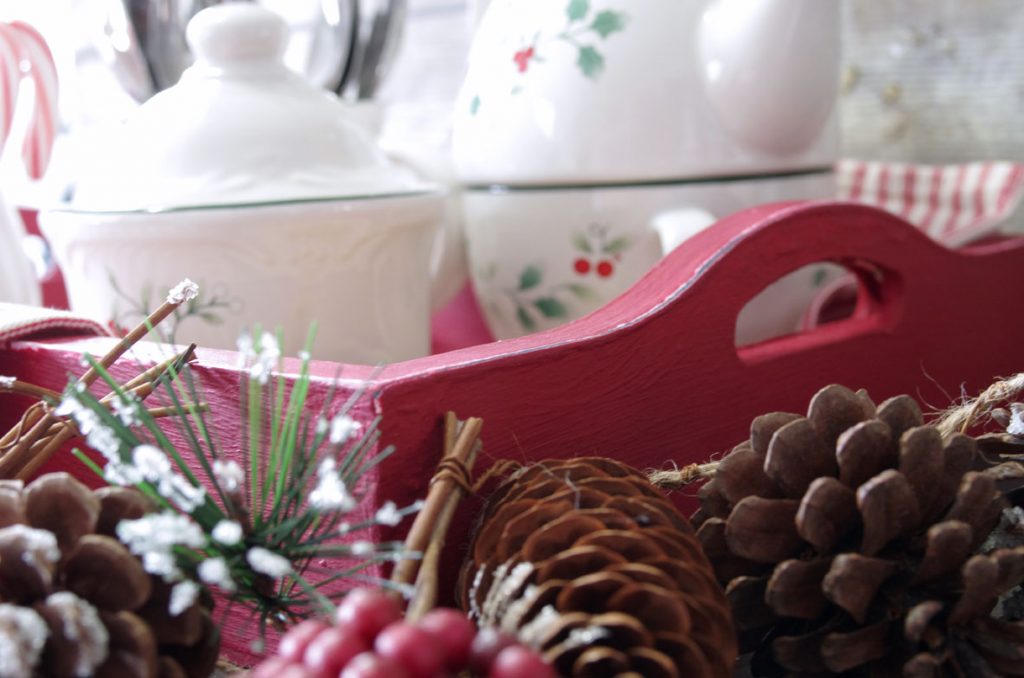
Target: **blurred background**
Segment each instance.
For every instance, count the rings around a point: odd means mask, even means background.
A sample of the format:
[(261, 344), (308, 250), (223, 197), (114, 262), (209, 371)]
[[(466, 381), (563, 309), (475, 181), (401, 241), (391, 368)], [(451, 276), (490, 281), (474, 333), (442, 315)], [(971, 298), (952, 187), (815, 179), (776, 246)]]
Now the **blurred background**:
[[(1024, 128), (1019, 119), (1024, 99), (1024, 4), (1013, 0), (843, 0), (843, 81), (840, 111), (843, 157), (939, 163), (988, 159), (1024, 160)], [(373, 96), (384, 106), (385, 145), (400, 145), (413, 128), (421, 135), (445, 136), (451, 106), (462, 77), (472, 33), (487, 0), (408, 0), (403, 31), (393, 65)], [(116, 25), (122, 0), (6, 0), (0, 6), (0, 19), (23, 19), (40, 29), (54, 51), (61, 82), (61, 130), (73, 132), (123, 118), (138, 104), (116, 75), (110, 50), (124, 27)], [(287, 17), (294, 33), (304, 34), (310, 44), (328, 6), (338, 3), (315, 0), (262, 0)], [(303, 57), (299, 46), (289, 55), (291, 65), (301, 68)], [(61, 153), (48, 184), (59, 186)], [(22, 202), (29, 198), (27, 185), (10, 197)], [(7, 172), (3, 181), (24, 183), (20, 174)], [(170, 11), (178, 2), (153, 2)]]

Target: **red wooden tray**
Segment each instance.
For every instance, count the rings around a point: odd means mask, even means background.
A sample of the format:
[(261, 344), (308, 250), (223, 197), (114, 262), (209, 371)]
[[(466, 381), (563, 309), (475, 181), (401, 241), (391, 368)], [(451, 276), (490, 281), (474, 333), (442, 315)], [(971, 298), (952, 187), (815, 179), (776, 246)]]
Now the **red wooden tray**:
[[(381, 443), (397, 445), (396, 455), (375, 471), (374, 503), (392, 499), (401, 505), (424, 495), (440, 449), (442, 413), (484, 417), (485, 452), (478, 471), (497, 458), (531, 459), (605, 454), (643, 468), (701, 461), (725, 451), (745, 438), (751, 418), (768, 410), (803, 411), (812, 393), (831, 381), (868, 390), (876, 400), (907, 391), (928, 404), (943, 406), (963, 391), (973, 394), (995, 378), (1024, 369), (1024, 315), (1019, 310), (1024, 281), (1024, 238), (953, 251), (936, 244), (906, 222), (874, 208), (834, 202), (769, 204), (727, 217), (678, 248), (624, 295), (587, 317), (554, 330), (517, 339), (491, 343), (382, 367), (314, 363), (313, 401), (322, 399), (340, 372), (342, 395), (369, 380), (380, 396), (359, 406), (357, 418), (383, 414)], [(737, 313), (757, 292), (789, 271), (817, 261), (835, 261), (855, 271), (861, 284), (854, 316), (805, 332), (738, 349), (733, 342)], [(0, 373), (59, 388), (69, 371), (78, 372), (81, 351), (104, 352), (111, 339), (18, 343), (0, 349)], [(236, 440), (239, 423), (237, 356), (230, 352), (199, 350), (196, 370), (208, 391), (220, 440)], [(225, 646), (244, 660), (246, 626), (232, 623)], [(167, 347), (140, 345), (133, 357), (142, 363), (166, 355)], [(453, 527), (450, 543), (458, 543), (465, 533), (466, 518)], [(11, 424), (18, 412), (3, 408), (0, 425)], [(65, 457), (52, 464), (68, 468)]]

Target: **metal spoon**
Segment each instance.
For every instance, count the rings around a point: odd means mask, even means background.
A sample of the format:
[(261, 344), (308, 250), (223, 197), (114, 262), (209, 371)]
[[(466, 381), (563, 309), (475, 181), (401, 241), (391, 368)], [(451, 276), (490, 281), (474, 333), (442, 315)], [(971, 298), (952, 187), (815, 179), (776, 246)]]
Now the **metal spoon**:
[(348, 68), (338, 90), (339, 94), (346, 94), (350, 89), (355, 99), (366, 100), (373, 96), (392, 65), (399, 45), (407, 7), (407, 0), (360, 0), (359, 5), (359, 26)]

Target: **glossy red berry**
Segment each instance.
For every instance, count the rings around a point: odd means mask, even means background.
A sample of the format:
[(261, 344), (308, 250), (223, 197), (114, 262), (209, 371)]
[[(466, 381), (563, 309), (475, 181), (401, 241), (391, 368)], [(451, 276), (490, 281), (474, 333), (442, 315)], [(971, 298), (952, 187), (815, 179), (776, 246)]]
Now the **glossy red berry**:
[(336, 612), (336, 621), (339, 627), (356, 634), (368, 644), (372, 644), (378, 633), (384, 628), (402, 617), (401, 607), (397, 599), (381, 590), (373, 589), (355, 589), (343, 598)]
[(252, 671), (251, 678), (277, 678), (281, 673), (292, 665), (289, 661), (280, 657), (274, 657), (263, 662)]
[(521, 645), (511, 645), (502, 650), (496, 657), (487, 674), (488, 678), (557, 678), (557, 674), (537, 653)]
[(368, 645), (361, 636), (351, 631), (337, 627), (324, 630), (312, 640), (307, 647), (303, 657), (303, 663), (318, 675), (327, 678), (335, 678), (342, 669), (356, 656), (368, 650)]
[(307, 647), (314, 638), (324, 631), (330, 628), (325, 621), (310, 619), (302, 622), (291, 628), (281, 639), (277, 651), (278, 657), (289, 662), (301, 662)]
[(338, 676), (338, 678), (409, 678), (409, 674), (401, 665), (394, 661), (371, 652), (365, 652), (358, 655), (351, 660)]
[(401, 665), (412, 678), (433, 678), (445, 668), (445, 659), (442, 648), (432, 633), (406, 622), (402, 621), (392, 624), (381, 631), (374, 641), (374, 650), (378, 655), (392, 660)]
[(573, 264), (575, 272), (581, 275), (587, 274), (591, 269), (591, 264), (589, 260), (581, 257), (576, 259)]
[(469, 667), (475, 674), (486, 675), (498, 654), (507, 647), (517, 644), (516, 638), (493, 627), (486, 627), (479, 630), (471, 645), (469, 663)]
[(263, 663), (252, 672), (251, 678), (319, 678), (319, 675), (301, 664), (293, 663), (287, 661), (280, 658), (273, 658)]
[(477, 633), (476, 625), (471, 621), (460, 611), (448, 608), (438, 608), (429, 612), (417, 623), (418, 627), (427, 631), (433, 635), (441, 647), (444, 656), (445, 664), (449, 669), (456, 670), (465, 668), (469, 659), (471, 645)]
[(611, 261), (607, 260), (603, 260), (597, 264), (596, 271), (599, 276), (604, 277), (608, 277), (614, 273), (614, 267)]

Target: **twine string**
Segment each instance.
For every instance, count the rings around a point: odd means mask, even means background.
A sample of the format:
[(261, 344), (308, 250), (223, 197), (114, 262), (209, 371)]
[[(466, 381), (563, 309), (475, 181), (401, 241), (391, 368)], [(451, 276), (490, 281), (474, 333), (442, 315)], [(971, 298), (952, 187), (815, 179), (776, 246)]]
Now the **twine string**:
[(455, 484), (463, 493), (468, 494), (473, 493), (473, 487), (471, 483), (471, 474), (465, 463), (458, 459), (449, 457), (442, 460), (439, 464), (434, 476), (430, 482), (431, 487), (437, 482), (449, 481)]
[(716, 461), (702, 463), (693, 463), (678, 469), (670, 470), (656, 470), (648, 472), (648, 478), (653, 485), (665, 490), (677, 490), (682, 489), (693, 483), (713, 477), (720, 463)]
[(484, 487), (495, 477), (503, 477), (511, 475), (523, 467), (522, 463), (509, 459), (502, 459), (493, 464), (486, 472), (482, 474), (472, 486), (472, 494), (479, 494)]
[(974, 399), (968, 399), (958, 406), (953, 406), (941, 413), (935, 424), (944, 438), (956, 433), (965, 433), (976, 425), (982, 423), (982, 419), (991, 417), (993, 411), (1000, 406), (1016, 399), (1024, 390), (1024, 373), (1019, 373), (1011, 377), (999, 380), (992, 384)]

